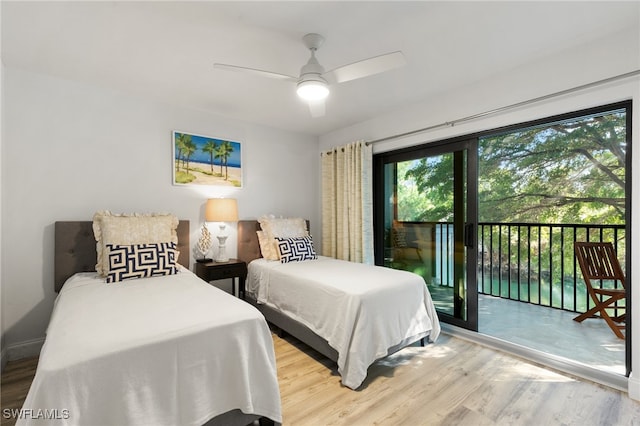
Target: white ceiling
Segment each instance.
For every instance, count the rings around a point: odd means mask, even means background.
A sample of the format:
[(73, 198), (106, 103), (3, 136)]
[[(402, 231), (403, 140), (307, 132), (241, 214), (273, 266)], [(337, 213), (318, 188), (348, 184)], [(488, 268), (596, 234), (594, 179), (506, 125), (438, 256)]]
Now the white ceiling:
[[(531, 2), (419, 2), (266, 2), (122, 2), (16, 2), (2, 1), (2, 60), (5, 65), (112, 88), (229, 117), (297, 132), (319, 135), (428, 99), (433, 95), (482, 80), (491, 76), (638, 24), (639, 1)], [(331, 87), (326, 116), (311, 119), (307, 106), (296, 97), (294, 84), (245, 74), (214, 69), (213, 62), (235, 64), (297, 76), (309, 55), (300, 38), (308, 32), (318, 32), (327, 38), (316, 57), (328, 69), (387, 52), (402, 50), (407, 60), (406, 67)]]

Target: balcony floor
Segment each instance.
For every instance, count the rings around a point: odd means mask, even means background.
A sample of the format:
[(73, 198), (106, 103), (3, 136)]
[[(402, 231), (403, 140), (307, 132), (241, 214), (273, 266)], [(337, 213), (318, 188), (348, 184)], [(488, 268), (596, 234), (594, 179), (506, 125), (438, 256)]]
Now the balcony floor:
[(598, 318), (588, 319), (580, 323), (572, 320), (577, 314), (565, 311), (479, 294), (479, 304), (478, 329), (479, 333), (550, 354), (563, 357), (607, 372), (625, 375), (625, 341), (616, 337), (604, 321)]

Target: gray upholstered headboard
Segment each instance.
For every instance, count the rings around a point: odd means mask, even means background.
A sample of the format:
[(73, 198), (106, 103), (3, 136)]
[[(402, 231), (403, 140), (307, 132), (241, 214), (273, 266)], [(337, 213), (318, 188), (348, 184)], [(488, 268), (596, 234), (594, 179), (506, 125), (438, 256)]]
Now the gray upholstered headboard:
[[(262, 257), (256, 231), (261, 229), (259, 222), (256, 220), (242, 220), (238, 222), (237, 251), (237, 258), (249, 264), (251, 261)], [(310, 229), (310, 224), (308, 220), (306, 221), (307, 229)]]
[(259, 222), (255, 220), (242, 220), (238, 222), (237, 249), (237, 258), (249, 264), (251, 261), (262, 257), (258, 240), (257, 233), (255, 233), (261, 229)]
[[(67, 279), (77, 272), (89, 272), (94, 271), (97, 260), (96, 243), (93, 232), (92, 221), (61, 221), (55, 223), (54, 276), (55, 292), (59, 291)], [(177, 228), (179, 257), (177, 262), (189, 269), (189, 255), (190, 251), (189, 234), (189, 221), (181, 219)]]

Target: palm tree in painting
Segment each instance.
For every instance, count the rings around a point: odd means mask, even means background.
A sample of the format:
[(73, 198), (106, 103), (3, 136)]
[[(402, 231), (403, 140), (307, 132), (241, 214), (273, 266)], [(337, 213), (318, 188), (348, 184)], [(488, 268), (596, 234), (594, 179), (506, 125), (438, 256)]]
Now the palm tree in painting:
[(225, 180), (228, 180), (228, 159), (234, 150), (232, 145), (231, 142), (227, 141), (223, 141), (219, 147), (220, 155), (224, 164), (225, 168)]
[(217, 147), (216, 143), (214, 141), (208, 140), (204, 145), (202, 149), (203, 153), (208, 153), (210, 157), (210, 161), (211, 173), (213, 173), (213, 168), (214, 154), (216, 153)]
[(216, 148), (214, 154), (214, 158), (218, 160), (220, 160), (220, 176), (224, 175), (223, 174), (224, 158), (224, 149), (222, 144), (218, 145), (216, 145)]
[(188, 167), (189, 157), (194, 153), (196, 149), (196, 145), (192, 140), (192, 136), (187, 134), (177, 133), (176, 140), (175, 144), (178, 155), (178, 160), (176, 167), (178, 172), (180, 167), (179, 163), (181, 160), (182, 164), (182, 168), (186, 168), (188, 174)]
[(189, 173), (189, 165), (190, 157), (196, 152), (197, 148), (195, 144), (192, 140), (190, 135), (185, 135), (186, 137), (182, 151), (186, 160), (186, 170), (187, 176)]
[(180, 161), (182, 161), (184, 167), (184, 155), (185, 143), (191, 136), (180, 133), (176, 133), (175, 143), (176, 155), (176, 171), (180, 171)]

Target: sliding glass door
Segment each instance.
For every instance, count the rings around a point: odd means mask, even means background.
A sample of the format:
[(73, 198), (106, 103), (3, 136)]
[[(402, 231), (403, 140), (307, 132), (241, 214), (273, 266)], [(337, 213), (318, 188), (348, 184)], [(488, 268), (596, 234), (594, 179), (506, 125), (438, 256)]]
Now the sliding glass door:
[[(579, 323), (572, 320), (593, 306), (574, 255), (574, 242), (612, 242), (629, 283), (630, 245), (628, 241), (630, 222), (630, 202), (631, 102), (621, 102), (487, 131), (450, 140), (374, 155), (374, 214), (376, 238), (376, 264), (415, 272), (424, 278), (442, 321), (543, 353), (618, 374), (628, 374), (630, 370), (630, 334), (620, 340), (601, 319), (592, 319)], [(610, 315), (618, 316), (629, 307), (628, 301), (611, 307)], [(555, 326), (540, 334), (536, 328), (543, 321)]]
[(376, 264), (418, 273), (424, 278), (440, 316), (446, 317), (447, 322), (477, 331), (476, 240), (476, 155), (475, 141), (467, 140), (425, 148), (376, 156), (375, 193), (376, 247), (384, 248), (376, 251)]

